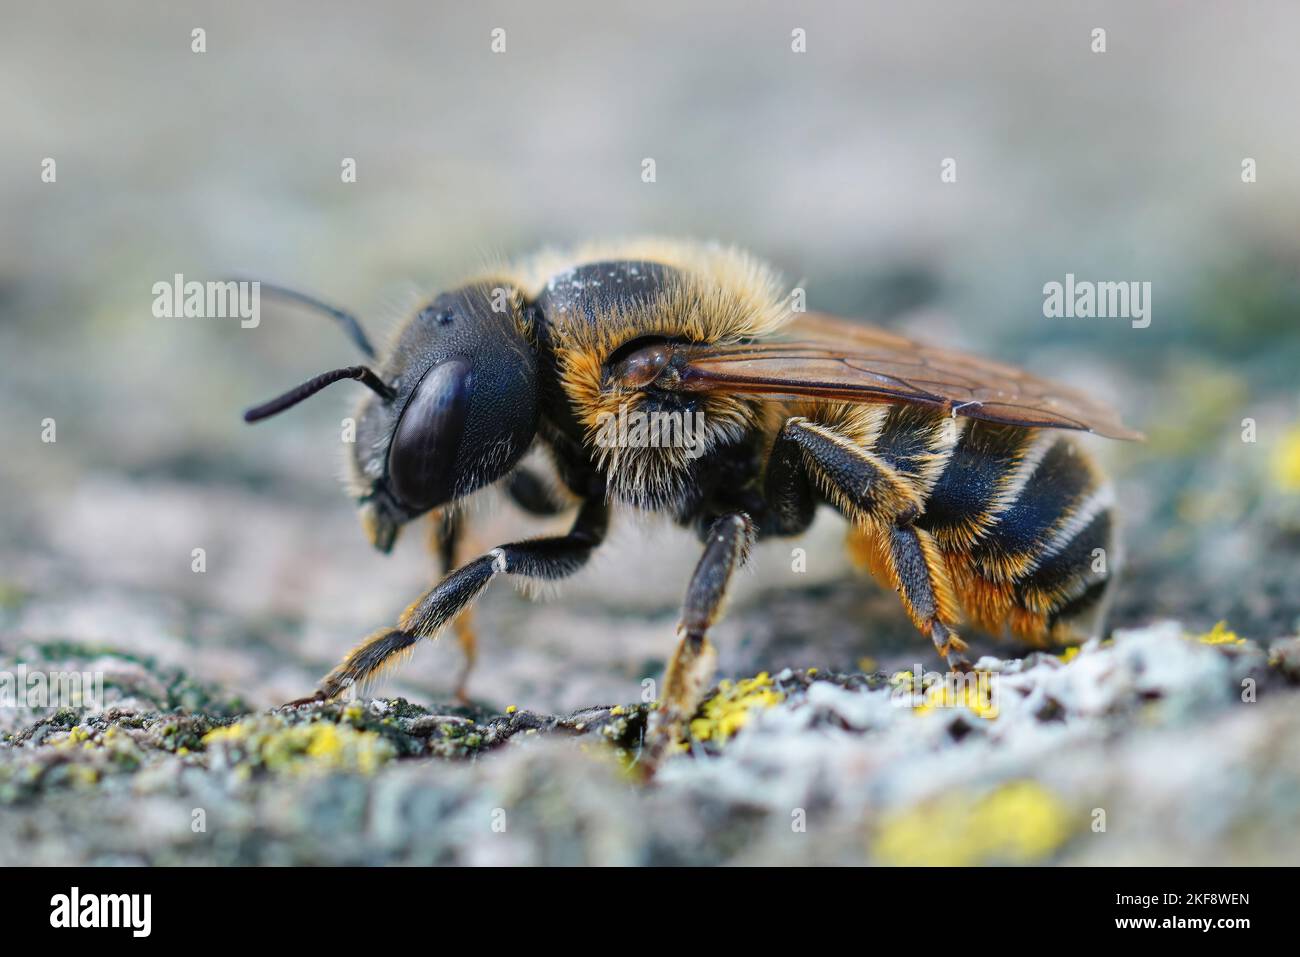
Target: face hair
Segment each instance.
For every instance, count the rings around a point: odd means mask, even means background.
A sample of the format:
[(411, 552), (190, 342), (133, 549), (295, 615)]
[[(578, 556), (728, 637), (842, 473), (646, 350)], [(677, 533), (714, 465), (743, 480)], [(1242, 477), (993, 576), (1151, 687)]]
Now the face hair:
[(335, 382), (347, 379), (358, 380), (377, 394), (387, 403), (397, 394), (388, 386), (367, 366), (352, 366), (333, 370), (320, 374), (283, 394), (244, 413), (244, 421), (251, 423), (273, 416), (305, 400)]
[(323, 313), (336, 320), (343, 328), (345, 332), (367, 358), (373, 359), (376, 355), (375, 350), (357, 318), (351, 313), (296, 290), (258, 280), (260, 292), (304, 305)]

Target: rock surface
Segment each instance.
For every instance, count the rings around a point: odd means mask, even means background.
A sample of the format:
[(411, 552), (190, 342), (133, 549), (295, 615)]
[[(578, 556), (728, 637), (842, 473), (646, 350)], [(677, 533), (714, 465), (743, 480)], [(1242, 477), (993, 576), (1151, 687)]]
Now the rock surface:
[(0, 864), (255, 864), (1076, 863), (1294, 863), (1300, 848), (1300, 641), (1291, 638), (1268, 650), (1220, 629), (1197, 638), (1166, 622), (1058, 656), (1038, 652), (1023, 660), (981, 659), (972, 683), (958, 686), (939, 674), (782, 672), (719, 685), (692, 724), (690, 738), (648, 784), (637, 771), (646, 706), (633, 702), (553, 716), (515, 709), (424, 708), (401, 698), (329, 703), (286, 711), (250, 711), (149, 661), (66, 647), (29, 647), (22, 656), (30, 668), (105, 672), (105, 700), (97, 711), (23, 714), (0, 748)]

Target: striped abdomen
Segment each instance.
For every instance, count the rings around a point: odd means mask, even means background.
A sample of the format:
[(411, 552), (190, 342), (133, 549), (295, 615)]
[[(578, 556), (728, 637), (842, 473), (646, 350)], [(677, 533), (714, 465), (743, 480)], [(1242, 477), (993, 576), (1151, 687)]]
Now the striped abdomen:
[(871, 451), (918, 484), (926, 506), (914, 524), (931, 535), (944, 558), (955, 599), (975, 626), (997, 635), (1008, 631), (1034, 644), (1077, 641), (1096, 632), (1115, 555), (1112, 489), (1093, 463), (1067, 434), (970, 420), (954, 420), (938, 412), (895, 406), (884, 418)]

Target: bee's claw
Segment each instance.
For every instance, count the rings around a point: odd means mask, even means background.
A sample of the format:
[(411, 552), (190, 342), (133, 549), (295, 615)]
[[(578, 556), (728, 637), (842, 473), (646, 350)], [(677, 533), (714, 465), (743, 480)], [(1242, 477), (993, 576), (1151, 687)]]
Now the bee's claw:
[(328, 700), (322, 692), (318, 691), (310, 696), (294, 700), (284, 704), (273, 710), (276, 712), (280, 712), (292, 710), (309, 705), (321, 703)]
[(966, 673), (973, 671), (973, 666), (966, 656), (958, 651), (954, 651), (945, 656), (948, 665), (955, 671)]
[(968, 672), (972, 669), (972, 665), (963, 653), (968, 648), (967, 644), (945, 625), (936, 619), (931, 625), (931, 637), (940, 656), (944, 658), (950, 667), (957, 671)]

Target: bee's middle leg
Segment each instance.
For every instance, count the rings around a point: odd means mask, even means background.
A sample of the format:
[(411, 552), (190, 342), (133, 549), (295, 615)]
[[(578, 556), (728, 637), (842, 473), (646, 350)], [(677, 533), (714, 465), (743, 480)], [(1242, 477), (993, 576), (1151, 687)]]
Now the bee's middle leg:
[(505, 484), (506, 493), (513, 502), (526, 512), (532, 515), (542, 517), (554, 517), (569, 509), (571, 505), (558, 497), (536, 473), (520, 465), (511, 473)]
[[(439, 560), (440, 571), (444, 576), (457, 566), (461, 558), (461, 548), (464, 538), (465, 518), (463, 512), (454, 507), (434, 516), (433, 523), (432, 546)], [(468, 681), (477, 661), (478, 653), (477, 635), (473, 620), (473, 609), (467, 606), (452, 622), (452, 627), (462, 654), (462, 665), (457, 677), (454, 688), (455, 698), (462, 704), (469, 704), (467, 691)]]
[(661, 705), (650, 718), (644, 767), (652, 773), (684, 734), (687, 724), (699, 706), (715, 672), (717, 652), (707, 638), (707, 631), (720, 615), (727, 589), (734, 572), (745, 561), (754, 536), (754, 526), (749, 517), (741, 512), (719, 517), (709, 528), (703, 553), (692, 576), (684, 603), (679, 629), (682, 636), (665, 673)]

